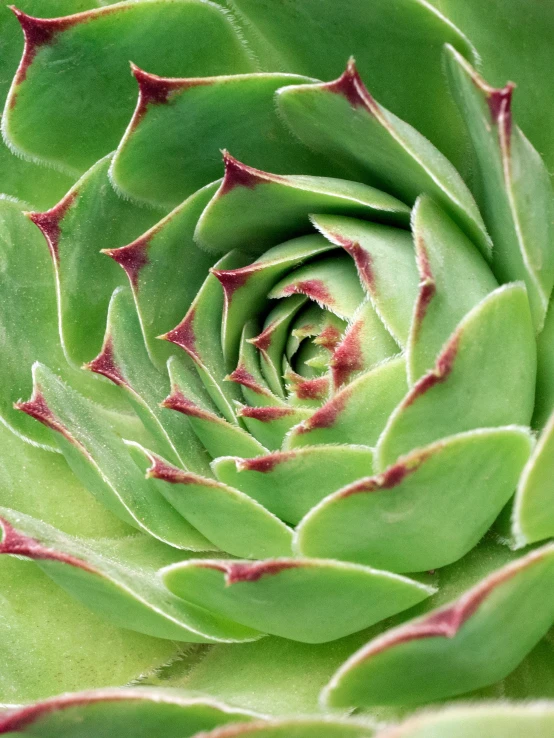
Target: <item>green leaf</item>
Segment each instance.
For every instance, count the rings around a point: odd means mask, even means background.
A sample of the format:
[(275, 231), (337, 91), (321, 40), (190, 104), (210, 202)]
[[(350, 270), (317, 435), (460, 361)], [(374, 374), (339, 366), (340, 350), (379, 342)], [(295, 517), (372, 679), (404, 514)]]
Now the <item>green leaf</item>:
[(2, 594), (2, 617), (0, 623), (0, 635), (3, 645), (2, 668), (0, 676), (0, 699), (3, 705), (16, 705), (71, 690), (122, 685), (151, 672), (176, 656), (176, 644), (112, 625), (69, 596), (32, 563), (12, 556), (2, 556), (0, 560), (0, 587)]
[(0, 365), (0, 383), (3, 389), (0, 399), (1, 420), (23, 438), (50, 449), (56, 449), (49, 432), (23, 414), (13, 409), (13, 404), (30, 393), (32, 385), (29, 368), (35, 360), (47, 362), (57, 371), (99, 399), (107, 400), (115, 410), (128, 410), (107, 382), (70, 369), (63, 354), (58, 336), (55, 283), (52, 262), (41, 234), (23, 213), (18, 203), (0, 199), (0, 256), (2, 263), (0, 279), (0, 292), (2, 296), (2, 308), (0, 319), (2, 358)]
[(222, 261), (218, 263), (212, 272), (221, 284), (225, 296), (221, 338), (225, 359), (231, 362), (236, 360), (241, 335), (245, 323), (257, 317), (268, 304), (271, 289), (283, 275), (306, 261), (335, 248), (319, 235), (313, 234), (288, 241), (268, 250), (258, 259), (251, 264), (240, 268), (221, 269)]
[(239, 489), (174, 467), (158, 456), (144, 449), (152, 463), (147, 476), (161, 481), (160, 488), (167, 500), (193, 525), (218, 547), (235, 556), (246, 558), (257, 558), (291, 555), (292, 531), (267, 509)]
[(254, 166), (272, 171), (308, 174), (323, 173), (326, 167), (323, 162), (293, 138), (276, 113), (273, 97), (279, 87), (313, 81), (308, 78), (284, 74), (257, 74), (179, 79), (161, 78), (134, 67), (133, 71), (139, 86), (139, 101), (132, 120), (117, 150), (112, 168), (112, 174), (116, 187), (132, 198), (174, 207), (200, 187), (220, 177), (219, 149), (228, 148), (239, 158), (246, 158)]
[(373, 724), (337, 718), (319, 718), (293, 718), (244, 724), (244, 726), (234, 725), (230, 728), (217, 729), (209, 733), (203, 734), (202, 738), (240, 738), (244, 736), (249, 736), (263, 738), (371, 738), (374, 734)]
[(478, 429), (450, 437), (405, 456), (377, 476), (360, 479), (329, 496), (308, 512), (296, 530), (295, 548), (301, 555), (350, 561), (398, 572), (423, 571), (442, 567), (460, 559), (478, 543), (512, 495), (520, 474), (531, 452), (533, 440), (526, 428)]
[[(243, 723), (257, 717), (246, 711), (230, 707), (212, 699), (193, 697), (177, 690), (155, 689), (151, 688), (111, 690), (107, 689), (64, 695), (14, 711), (0, 716), (0, 734), (32, 736), (39, 738), (101, 738), (108, 735), (107, 731), (122, 738), (147, 738), (156, 734), (168, 738), (186, 738), (225, 724), (237, 722)], [(352, 733), (353, 737), (365, 734)]]
[(410, 205), (423, 193), (430, 195), (448, 212), (488, 258), (492, 246), (476, 204), (469, 190), (452, 164), (418, 131), (379, 104), (367, 91), (351, 59), (344, 74), (333, 82), (283, 88), (278, 95), (280, 109), (292, 130), (305, 144), (356, 166), (364, 178)]
[[(409, 0), (372, 0), (371, 4), (363, 0), (352, 0), (347, 3), (322, 2), (318, 0), (290, 0), (286, 3), (274, 3), (269, 0), (229, 0), (229, 5), (261, 39), (261, 50), (256, 49), (264, 64), (264, 53), (270, 54), (270, 68), (278, 68), (323, 79), (331, 79), (340, 74), (349, 55), (355, 54), (361, 72), (378, 99), (418, 129), (454, 161), (464, 163), (463, 149), (460, 145), (460, 124), (455, 108), (446, 91), (441, 64), (441, 53), (444, 43), (450, 43), (470, 59), (475, 54), (467, 40), (458, 29), (426, 3)], [(282, 63), (277, 67), (275, 56)]]
[(276, 299), (295, 294), (303, 294), (334, 313), (345, 320), (352, 318), (358, 307), (364, 300), (364, 293), (359, 280), (356, 267), (348, 255), (334, 255), (306, 265), (294, 270), (276, 284), (269, 293), (270, 298)]
[(326, 177), (300, 176), (286, 176), (264, 172), (242, 163), (224, 151), (225, 174), (221, 187), (200, 218), (195, 236), (203, 248), (217, 253), (235, 248), (263, 252), (266, 248), (289, 238), (311, 231), (308, 215), (319, 212), (349, 215), (406, 227), (409, 217), (409, 208), (393, 197), (374, 188), (358, 182)]
[(554, 728), (554, 704), (547, 702), (536, 703), (528, 702), (524, 704), (497, 704), (451, 707), (435, 712), (430, 712), (412, 718), (398, 726), (379, 732), (378, 738), (439, 738), (444, 735), (450, 738), (513, 738), (524, 736), (535, 738), (549, 738)]
[(415, 704), (453, 696), (494, 683), (509, 674), (547, 632), (554, 618), (554, 602), (551, 583), (554, 572), (554, 547), (549, 545), (528, 554), (494, 572), (451, 604), (389, 631), (364, 647), (342, 666), (324, 691), (322, 698), (326, 704), (336, 706), (384, 704)]
[(156, 573), (159, 568), (182, 560), (183, 553), (162, 544), (149, 537), (138, 534), (129, 538), (88, 540), (68, 536), (38, 520), (6, 508), (0, 508), (2, 535), (0, 553), (22, 555), (33, 559), (40, 568), (61, 587), (92, 610), (118, 626), (161, 638), (190, 642), (229, 642), (251, 640), (259, 636), (257, 632), (190, 604), (168, 592)]
[(148, 354), (132, 294), (129, 288), (120, 288), (114, 292), (109, 308), (106, 332), (101, 352), (86, 368), (109, 379), (124, 390), (137, 413), (163, 452), (179, 462), (182, 468), (201, 473), (209, 473), (208, 457), (188, 421), (160, 405), (169, 392), (170, 382), (166, 373), (160, 373), (152, 363)]
[(531, 319), (525, 288), (518, 283), (503, 286), (492, 292), (465, 316), (443, 348), (432, 371), (425, 375), (415, 384), (390, 417), (377, 446), (375, 462), (377, 470), (383, 470), (401, 455), (446, 436), (477, 428), (528, 423), (532, 414), (536, 365), (536, 352)]
[(404, 395), (407, 389), (405, 360), (402, 356), (390, 360), (361, 375), (339, 391), (309, 418), (292, 429), (285, 441), (284, 448), (294, 448), (322, 443), (341, 443), (375, 445), (388, 420), (390, 414)]
[(540, 436), (536, 447), (521, 476), (516, 495), (512, 515), (512, 532), (518, 548), (554, 535), (554, 504), (552, 492), (554, 440), (554, 414), (548, 421)]
[(77, 476), (100, 502), (125, 522), (175, 547), (194, 550), (206, 550), (207, 541), (174, 510), (158, 491), (152, 481), (146, 480), (121, 439), (109, 427), (97, 411), (93, 404), (67, 385), (45, 366), (37, 363), (33, 367), (33, 395), (29, 401), (18, 404), (18, 408), (45, 425), (51, 431), (56, 431), (56, 440), (70, 466)]
[(432, 368), (441, 348), (458, 323), (465, 315), (498, 286), (490, 269), (476, 248), (442, 210), (424, 195), (417, 201), (412, 214), (412, 226), (420, 279), (418, 296), (413, 313), (407, 349), (407, 366), (411, 385)]
[(359, 446), (332, 446), (318, 445), (293, 451), (279, 452), (253, 459), (242, 459), (238, 457), (225, 457), (214, 460), (212, 467), (219, 480), (242, 491), (259, 502), (283, 520), (294, 524), (298, 523), (309, 510), (329, 494), (361, 477), (371, 475), (373, 454), (370, 448)]
[[(224, 304), (224, 295), (216, 276), (213, 272), (207, 277), (185, 316), (177, 326), (165, 334), (162, 338), (181, 347), (193, 361), (208, 393), (219, 410), (229, 422), (235, 422), (235, 413), (232, 401), (241, 399), (238, 389), (232, 382), (225, 382), (227, 372), (231, 370), (231, 365), (225, 360), (222, 345), (222, 329), (221, 320)], [(218, 273), (222, 271), (233, 271), (245, 264), (245, 255), (238, 252), (230, 252), (215, 264), (214, 270)]]
[(394, 339), (402, 346), (406, 344), (413, 307), (417, 293), (417, 268), (415, 260), (412, 239), (408, 232), (387, 226), (362, 222), (348, 218), (323, 215), (313, 217), (314, 226), (334, 244), (342, 246), (352, 257), (357, 267), (360, 279), (369, 295), (375, 310)]
[(171, 591), (189, 601), (242, 623), (271, 634), (308, 643), (317, 643), (333, 640), (357, 631), (407, 608), (434, 593), (433, 588), (401, 576), (353, 564), (313, 559), (278, 559), (253, 562), (205, 559), (196, 561), (192, 560), (169, 566), (162, 571), (163, 580)]
[(55, 272), (60, 332), (63, 349), (69, 361), (77, 366), (90, 359), (100, 350), (105, 323), (105, 316), (112, 292), (116, 287), (125, 283), (124, 276), (114, 263), (100, 253), (101, 249), (121, 246), (140, 234), (157, 220), (157, 212), (139, 207), (123, 200), (116, 194), (108, 178), (108, 171), (112, 157), (108, 156), (95, 164), (75, 185), (55, 207), (43, 213), (31, 213), (30, 218), (43, 233), (52, 257)]
[(176, 411), (186, 416), (197, 436), (212, 457), (225, 455), (234, 451), (248, 457), (252, 457), (267, 453), (267, 449), (239, 425), (222, 418), (208, 401), (197, 392), (197, 388), (192, 384), (193, 374), (176, 361), (171, 363), (169, 367), (172, 391), (170, 396), (163, 401), (163, 407)]
[(518, 127), (513, 124), (511, 110), (512, 84), (500, 89), (491, 88), (455, 50), (448, 48), (446, 55), (448, 72), (455, 98), (465, 118), (478, 162), (479, 198), (483, 214), (495, 244), (493, 251), (493, 268), (501, 281), (524, 280), (527, 287), (535, 326), (538, 331), (542, 328), (554, 280), (554, 254), (552, 250), (554, 235), (554, 196), (547, 169), (539, 155)]
[[(9, 144), (26, 157), (39, 158), (71, 173), (81, 173), (101, 157), (116, 148), (132, 113), (136, 100), (136, 83), (129, 74), (129, 60), (150, 71), (165, 76), (193, 76), (231, 74), (252, 71), (252, 63), (231, 24), (218, 6), (196, 0), (153, 0), (149, 2), (125, 2), (60, 19), (48, 20), (36, 19), (17, 11), (26, 39), (26, 46), (23, 59), (9, 93), (3, 120), (3, 131)], [(217, 54), (205, 54), (206, 48), (217, 49)], [(61, 104), (62, 101), (80, 101), (76, 104)]]
[(335, 343), (338, 334), (332, 332), (328, 335), (322, 334), (313, 341), (325, 345), (330, 339), (329, 348), (333, 350), (332, 356), (329, 362), (332, 372), (334, 388), (338, 389), (352, 380), (352, 375), (359, 376), (360, 372), (366, 372), (400, 352), (398, 345), (384, 325), (370, 300), (367, 300), (358, 307), (342, 339)]
[(537, 339), (537, 373), (535, 407), (532, 425), (536, 428), (543, 428), (554, 408), (554, 301), (551, 300), (543, 328)]

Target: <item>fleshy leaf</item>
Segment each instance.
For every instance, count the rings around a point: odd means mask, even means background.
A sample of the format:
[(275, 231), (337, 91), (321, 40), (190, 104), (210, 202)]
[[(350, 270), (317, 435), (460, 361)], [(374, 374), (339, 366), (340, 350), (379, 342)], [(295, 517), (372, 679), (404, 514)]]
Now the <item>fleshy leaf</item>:
[(524, 286), (517, 283), (502, 286), (490, 294), (465, 316), (443, 348), (432, 371), (424, 375), (412, 388), (391, 416), (377, 446), (375, 463), (378, 470), (382, 470), (401, 455), (446, 436), (475, 428), (528, 423), (532, 414), (536, 365), (536, 352), (528, 301)]
[(438, 738), (443, 735), (452, 738), (514, 738), (525, 736), (529, 738), (549, 738), (554, 728), (554, 704), (550, 702), (525, 702), (525, 704), (511, 704), (502, 703), (453, 707), (416, 716), (401, 724), (379, 732), (377, 738)]
[(217, 187), (216, 182), (198, 191), (134, 241), (116, 249), (106, 249), (104, 253), (116, 261), (126, 271), (137, 305), (142, 327), (150, 354), (161, 365), (175, 350), (165, 343), (155, 339), (162, 333), (173, 328), (190, 306), (194, 299), (215, 259), (199, 249), (194, 242), (193, 235), (197, 219)]
[(344, 706), (380, 704), (414, 704), (454, 696), (498, 681), (511, 672), (523, 658), (547, 632), (554, 618), (554, 601), (551, 583), (554, 575), (554, 547), (550, 545), (532, 552), (494, 572), (451, 604), (389, 631), (354, 654), (338, 671), (321, 696), (327, 705)]
[(323, 3), (319, 0), (290, 0), (286, 3), (260, 2), (256, 0), (231, 0), (230, 7), (244, 17), (247, 27), (259, 33), (262, 43), (262, 54), (270, 51), (272, 63), (276, 54), (281, 61), (279, 68), (323, 79), (331, 79), (341, 72), (349, 55), (355, 54), (362, 74), (378, 98), (399, 115), (405, 118), (454, 161), (463, 162), (460, 144), (460, 123), (453, 104), (446, 93), (441, 64), (441, 51), (445, 43), (450, 43), (470, 59), (475, 54), (467, 40), (454, 25), (427, 3), (397, 0), (392, 5), (389, 0), (353, 0), (348, 3)]
[(433, 594), (433, 588), (410, 579), (393, 574), (347, 563), (312, 559), (279, 559), (254, 562), (207, 559), (198, 561), (192, 560), (168, 567), (162, 571), (163, 580), (172, 592), (191, 601), (239, 622), (272, 634), (308, 643), (317, 643), (333, 640), (357, 631), (407, 608)]
[(331, 258), (326, 258), (296, 269), (275, 285), (268, 295), (272, 298), (280, 298), (294, 294), (303, 294), (336, 314), (343, 319), (350, 319), (364, 299), (364, 293), (359, 281), (357, 271), (351, 259), (346, 255), (338, 255)]
[(344, 445), (338, 446), (319, 445), (286, 452), (278, 452), (252, 459), (242, 459), (235, 457), (226, 457), (214, 460), (212, 467), (218, 479), (226, 484), (233, 486), (255, 499), (282, 519), (294, 524), (298, 523), (312, 507), (329, 494), (360, 478), (371, 475), (373, 454), (370, 448)]
[(177, 362), (170, 363), (171, 393), (163, 402), (163, 407), (176, 411), (186, 416), (198, 437), (212, 457), (225, 455), (239, 448), (242, 455), (249, 457), (267, 453), (267, 449), (239, 425), (228, 421), (217, 413), (195, 389), (190, 381), (194, 378), (188, 370)]
[(463, 316), (498, 286), (493, 274), (477, 249), (442, 210), (427, 197), (422, 197), (417, 201), (412, 214), (412, 226), (420, 279), (419, 292), (413, 313), (407, 350), (407, 366), (411, 385), (432, 368), (441, 348)]
[[(16, 11), (26, 39), (24, 54), (9, 94), (3, 119), (3, 132), (10, 144), (25, 156), (36, 157), (72, 172), (83, 172), (98, 159), (117, 147), (134, 107), (136, 99), (136, 83), (129, 73), (129, 60), (154, 73), (169, 76), (217, 75), (252, 71), (252, 63), (229, 21), (218, 6), (196, 0), (171, 2), (164, 0), (148, 2), (126, 2), (57, 19), (37, 19)], [(79, 105), (60, 104), (60, 95), (66, 100), (79, 100)], [(217, 48), (218, 54), (206, 55), (205, 48)]]
[(220, 281), (224, 294), (224, 314), (221, 339), (225, 358), (229, 361), (235, 361), (238, 350), (239, 340), (245, 323), (250, 320), (256, 318), (268, 302), (268, 294), (271, 288), (284, 275), (307, 260), (335, 248), (318, 235), (313, 234), (285, 242), (267, 251), (253, 263), (241, 268), (224, 268), (221, 260), (214, 269), (212, 274)]
[(514, 503), (512, 518), (512, 530), (517, 547), (522, 547), (534, 542), (554, 536), (553, 464), (554, 444), (554, 413), (542, 431), (535, 449), (521, 476)]
[(404, 395), (407, 389), (405, 361), (403, 357), (397, 357), (358, 377), (338, 392), (309, 418), (292, 429), (284, 444), (286, 448), (294, 448), (322, 443), (343, 443), (375, 445), (388, 420), (390, 414)]
[(202, 473), (208, 472), (208, 457), (188, 421), (160, 405), (169, 392), (170, 385), (168, 377), (157, 370), (148, 355), (134, 301), (129, 288), (120, 288), (114, 292), (109, 308), (107, 328), (101, 353), (85, 367), (91, 371), (103, 375), (125, 390), (137, 413), (154, 438), (158, 441), (163, 452), (178, 460), (183, 468)]
[(295, 718), (247, 723), (243, 725), (236, 724), (229, 728), (225, 727), (216, 729), (208, 733), (202, 734), (201, 738), (240, 738), (250, 736), (254, 738), (371, 738), (374, 734), (373, 725), (359, 721), (335, 718), (315, 718)]
[(446, 210), (478, 246), (486, 257), (490, 256), (492, 245), (473, 197), (455, 168), (420, 132), (379, 104), (365, 87), (352, 59), (344, 74), (333, 82), (284, 88), (278, 92), (279, 106), (293, 132), (308, 146), (325, 152), (329, 156), (351, 162), (363, 172), (364, 178), (410, 205), (423, 193), (430, 195)]
[(543, 328), (537, 339), (537, 373), (535, 407), (532, 425), (536, 428), (544, 427), (554, 407), (554, 301), (551, 300)]
[(308, 78), (284, 74), (258, 74), (180, 79), (162, 78), (134, 67), (133, 71), (139, 86), (139, 101), (133, 117), (115, 155), (112, 172), (116, 186), (132, 198), (174, 207), (200, 187), (220, 177), (219, 149), (228, 148), (238, 157), (246, 157), (255, 166), (264, 169), (312, 174), (322, 173), (326, 167), (324, 163), (292, 137), (276, 113), (273, 97), (278, 87), (314, 81)]
[(93, 404), (67, 385), (42, 364), (35, 364), (33, 368), (33, 395), (29, 401), (19, 403), (18, 408), (56, 433), (55, 438), (68, 463), (77, 476), (101, 503), (125, 522), (173, 546), (194, 550), (206, 550), (207, 541), (174, 510), (158, 491), (152, 481), (145, 480), (122, 440), (109, 427), (99, 414)]
[(442, 567), (460, 559), (478, 543), (512, 495), (520, 474), (532, 450), (532, 438), (527, 430), (522, 428), (478, 429), (444, 439), (435, 444), (413, 452), (375, 477), (361, 479), (332, 494), (311, 510), (297, 528), (295, 548), (301, 555), (350, 561), (398, 572), (423, 571)]
[[(32, 736), (39, 738), (86, 738), (105, 735), (107, 729), (120, 738), (147, 738), (156, 734), (168, 738), (187, 738), (227, 723), (239, 722), (243, 724), (255, 717), (250, 712), (225, 705), (213, 699), (190, 696), (177, 690), (148, 688), (139, 689), (101, 690), (64, 695), (5, 713), (0, 718), (0, 734)], [(351, 733), (356, 737), (365, 734)]]
[(1, 554), (15, 554), (33, 559), (42, 570), (60, 586), (92, 610), (119, 626), (157, 637), (186, 642), (222, 642), (252, 640), (258, 637), (258, 633), (199, 607), (194, 606), (171, 594), (156, 575), (157, 569), (182, 560), (184, 554), (143, 535), (113, 540), (86, 540), (70, 537), (35, 519), (6, 508), (0, 508), (0, 525), (2, 529)]
[(100, 253), (101, 249), (121, 246), (140, 234), (157, 220), (156, 211), (141, 208), (123, 200), (116, 194), (107, 176), (111, 160), (110, 156), (99, 161), (83, 176), (55, 207), (43, 213), (30, 213), (29, 217), (43, 233), (53, 261), (56, 278), (59, 323), (62, 345), (68, 360), (78, 366), (92, 359), (101, 346), (107, 308), (112, 292), (116, 287), (125, 283), (125, 277), (112, 262)]
[(197, 241), (206, 249), (217, 253), (235, 248), (259, 252), (282, 241), (311, 231), (308, 215), (320, 212), (348, 215), (406, 227), (409, 217), (409, 208), (394, 197), (359, 182), (326, 177), (286, 176), (265, 172), (242, 163), (225, 152), (225, 175), (219, 190), (200, 218), (196, 232)]
[(313, 217), (313, 223), (320, 232), (333, 243), (343, 247), (352, 257), (357, 267), (360, 279), (371, 299), (377, 313), (396, 341), (403, 346), (407, 339), (412, 311), (417, 293), (417, 270), (410, 233), (392, 227), (360, 222), (353, 219), (323, 215)]
[[(221, 339), (221, 316), (223, 312), (224, 300), (223, 291), (214, 273), (208, 275), (185, 316), (177, 326), (166, 333), (162, 338), (181, 347), (189, 356), (196, 365), (199, 374), (210, 396), (224, 417), (232, 423), (236, 419), (232, 401), (241, 399), (237, 385), (224, 381), (228, 370), (231, 371), (231, 367), (224, 358)], [(217, 271), (226, 270), (235, 270), (244, 265), (245, 257), (237, 252), (231, 252), (222, 258), (214, 267)]]
[(455, 50), (448, 48), (446, 55), (448, 72), (455, 98), (465, 118), (478, 162), (481, 208), (495, 245), (493, 252), (493, 268), (501, 281), (524, 280), (528, 291), (534, 323), (538, 331), (542, 327), (554, 281), (554, 254), (552, 247), (554, 236), (554, 195), (546, 167), (537, 152), (512, 120), (511, 103), (513, 84), (500, 89), (491, 88)]
[(275, 556), (286, 556), (291, 554), (292, 531), (276, 517), (250, 496), (226, 484), (176, 468), (155, 454), (146, 451), (152, 463), (147, 476), (161, 481), (160, 489), (169, 502), (193, 525), (218, 547), (232, 555), (244, 558), (261, 558)]

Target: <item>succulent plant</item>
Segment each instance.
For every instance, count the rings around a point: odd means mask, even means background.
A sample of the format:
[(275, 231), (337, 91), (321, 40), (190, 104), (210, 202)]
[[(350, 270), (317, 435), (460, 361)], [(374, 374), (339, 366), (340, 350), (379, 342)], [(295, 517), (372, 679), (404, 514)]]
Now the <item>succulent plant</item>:
[(544, 4), (510, 0), (502, 4), (419, 0), (220, 0), (128, 0), (29, 0), (0, 16), (4, 108), (0, 216), (1, 282), (0, 436), (2, 444), (0, 514), (1, 643), (0, 734), (81, 738), (86, 736), (394, 738), (548, 738), (554, 731), (553, 625), (554, 621), (554, 309), (554, 200), (548, 168), (554, 168), (554, 137), (550, 120), (553, 9)]

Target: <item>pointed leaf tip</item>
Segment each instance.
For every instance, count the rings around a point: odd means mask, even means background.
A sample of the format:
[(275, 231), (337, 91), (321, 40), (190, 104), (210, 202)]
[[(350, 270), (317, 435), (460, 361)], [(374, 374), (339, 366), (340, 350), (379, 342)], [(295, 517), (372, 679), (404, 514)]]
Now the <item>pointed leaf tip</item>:
[(127, 383), (120, 370), (115, 360), (112, 337), (108, 336), (104, 343), (100, 354), (93, 360), (83, 365), (83, 369), (99, 374), (109, 379), (117, 385), (126, 385)]
[(58, 264), (59, 258), (59, 251), (58, 247), (61, 234), (60, 224), (77, 197), (77, 191), (72, 190), (55, 206), (49, 210), (44, 212), (26, 212), (25, 214), (41, 231), (45, 238), (54, 262)]
[(104, 249), (100, 252), (105, 254), (111, 258), (124, 269), (134, 290), (138, 290), (138, 281), (140, 272), (145, 266), (149, 264), (148, 249), (150, 241), (154, 234), (151, 230), (148, 234), (137, 239), (130, 244), (118, 248), (110, 249)]
[(322, 88), (329, 92), (341, 95), (348, 101), (353, 108), (360, 107), (364, 107), (369, 113), (373, 114), (376, 106), (376, 102), (365, 86), (357, 69), (354, 58), (352, 56), (348, 62), (344, 73), (337, 79), (321, 86)]

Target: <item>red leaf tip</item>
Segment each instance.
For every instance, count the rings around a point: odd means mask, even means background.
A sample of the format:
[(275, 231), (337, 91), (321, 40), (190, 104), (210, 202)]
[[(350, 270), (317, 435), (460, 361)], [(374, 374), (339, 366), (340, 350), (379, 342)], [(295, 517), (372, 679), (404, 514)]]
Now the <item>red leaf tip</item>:
[(377, 106), (376, 102), (365, 86), (359, 74), (353, 57), (351, 57), (344, 72), (338, 79), (322, 85), (323, 89), (342, 96), (349, 102), (352, 107), (363, 107), (373, 115)]
[(42, 231), (53, 259), (56, 265), (59, 260), (59, 243), (61, 235), (61, 231), (60, 224), (77, 197), (77, 191), (72, 191), (65, 196), (58, 204), (49, 210), (44, 212), (27, 212), (26, 216)]
[(124, 269), (134, 290), (138, 289), (139, 283), (138, 283), (140, 271), (149, 263), (148, 252), (149, 242), (152, 234), (148, 234), (137, 239), (132, 243), (122, 247), (111, 249), (105, 249), (101, 251), (111, 258)]
[(102, 375), (109, 379), (117, 385), (128, 385), (121, 371), (116, 362), (113, 347), (113, 341), (111, 337), (107, 337), (105, 341), (100, 354), (90, 362), (83, 365), (83, 369)]
[(225, 573), (225, 582), (227, 586), (242, 582), (255, 582), (265, 576), (276, 575), (285, 570), (302, 567), (302, 562), (291, 560), (266, 560), (268, 561), (242, 562), (222, 562), (208, 561), (197, 564), (200, 566), (217, 570)]
[(235, 158), (226, 150), (222, 150), (223, 159), (225, 170), (223, 180), (219, 191), (218, 196), (226, 195), (236, 187), (241, 187), (253, 189), (260, 184), (271, 182), (278, 182), (283, 180), (282, 176), (268, 173), (245, 164), (239, 161)]

